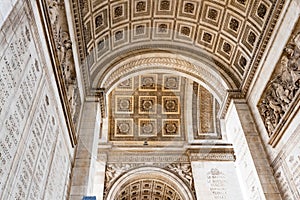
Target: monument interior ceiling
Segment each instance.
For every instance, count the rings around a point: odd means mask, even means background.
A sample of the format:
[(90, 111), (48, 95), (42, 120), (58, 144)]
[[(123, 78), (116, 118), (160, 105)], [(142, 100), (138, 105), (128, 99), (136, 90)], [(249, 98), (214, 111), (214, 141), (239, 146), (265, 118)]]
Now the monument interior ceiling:
[[(186, 119), (192, 117), (194, 139), (215, 138), (220, 138), (221, 128), (218, 120), (221, 116), (222, 108), (228, 90), (245, 92), (261, 53), (264, 49), (277, 19), (276, 11), (281, 9), (281, 3), (270, 0), (177, 0), (73, 0), (71, 5), (77, 42), (77, 48), (80, 58), (86, 96), (93, 96), (100, 91), (106, 103), (103, 116), (109, 116), (109, 135), (111, 141), (138, 140), (168, 140), (185, 141)], [(191, 96), (199, 96), (191, 98), (193, 105), (191, 115), (186, 117), (185, 111), (186, 107), (185, 80), (199, 74), (191, 83), (193, 88)], [(166, 76), (173, 76), (173, 80), (178, 80), (179, 90), (169, 94), (163, 89)], [(153, 81), (153, 89), (144, 89), (142, 85), (136, 86), (144, 80)], [(167, 102), (175, 103), (174, 111), (166, 111)], [(207, 96), (205, 101), (199, 100), (201, 95)], [(157, 69), (161, 74), (151, 73)], [(209, 93), (203, 86), (210, 88)], [(217, 95), (209, 97), (213, 93)]]
[(163, 200), (232, 199), (300, 199), (300, 4), (300, 0), (35, 0), (6, 0), (0, 7), (0, 199), (44, 199)]
[[(219, 109), (219, 104), (214, 95), (202, 86), (194, 82), (190, 81), (193, 84), (190, 84), (188, 79), (180, 76), (171, 74), (145, 74), (133, 77), (122, 82), (111, 92), (109, 99), (109, 113), (110, 121), (109, 125), (110, 131), (110, 140), (123, 140), (128, 141), (132, 140), (139, 141), (149, 140), (158, 141), (185, 141), (185, 137), (186, 123), (193, 126), (193, 130), (195, 139), (218, 138), (220, 131), (220, 125), (217, 116)], [(192, 88), (191, 94), (187, 93), (188, 87)], [(187, 98), (192, 100), (192, 104), (187, 103)], [(186, 116), (189, 119), (193, 119), (192, 122), (187, 122)], [(192, 108), (192, 112), (188, 112), (188, 107)], [(192, 96), (188, 98), (187, 95)]]
[(274, 13), (276, 2), (271, 0), (201, 0), (121, 0), (73, 0), (73, 10), (79, 53), (81, 60), (87, 60), (88, 64), (83, 69), (87, 95), (91, 94), (90, 89), (98, 89), (102, 84), (103, 78), (113, 66), (118, 64), (121, 60), (125, 60), (131, 57), (141, 55), (147, 52), (156, 52), (165, 51), (173, 54), (188, 55), (188, 57), (207, 58), (212, 61), (212, 68), (224, 77), (228, 76), (233, 83), (230, 89), (237, 89), (242, 87), (256, 56), (259, 52), (260, 48), (264, 48), (263, 42), (270, 31), (268, 26), (271, 22), (270, 18)]

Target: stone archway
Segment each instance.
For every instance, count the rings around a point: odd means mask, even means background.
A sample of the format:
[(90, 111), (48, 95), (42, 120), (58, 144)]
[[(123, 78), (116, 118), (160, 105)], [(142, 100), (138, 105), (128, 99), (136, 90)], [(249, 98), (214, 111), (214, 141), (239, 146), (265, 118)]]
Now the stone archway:
[(143, 167), (136, 169), (132, 170), (122, 175), (111, 187), (106, 198), (108, 200), (114, 199), (115, 200), (137, 200), (141, 199), (146, 200), (154, 199), (161, 200), (159, 199), (191, 200), (195, 199), (190, 190), (184, 182), (178, 177), (174, 174), (170, 172), (160, 168), (154, 167)]

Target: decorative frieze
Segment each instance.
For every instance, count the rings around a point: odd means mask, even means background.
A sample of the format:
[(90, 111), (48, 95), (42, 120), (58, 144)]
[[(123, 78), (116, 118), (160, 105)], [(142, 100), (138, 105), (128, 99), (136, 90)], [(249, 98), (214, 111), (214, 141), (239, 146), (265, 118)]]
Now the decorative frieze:
[(221, 138), (220, 132), (221, 134), (220, 123), (220, 119), (218, 118), (218, 114), (220, 107), (219, 103), (212, 93), (207, 90), (207, 89), (195, 82), (193, 82), (193, 86), (192, 107), (192, 116), (193, 122), (192, 120), (194, 140), (195, 139), (217, 138)]
[(49, 37), (53, 39), (53, 43), (52, 49), (54, 58), (57, 58), (57, 63), (55, 60), (56, 69), (55, 71), (60, 80), (64, 80), (60, 83), (63, 87), (65, 89), (61, 92), (63, 96), (66, 95), (66, 97), (64, 100), (64, 104), (68, 104), (68, 108), (71, 120), (74, 125), (75, 129), (77, 128), (80, 112), (81, 106), (81, 102), (80, 95), (78, 87), (78, 82), (76, 76), (76, 72), (73, 55), (72, 44), (70, 37), (67, 20), (64, 0), (44, 0), (45, 9), (48, 13), (48, 27), (50, 35)]
[(112, 152), (108, 154), (107, 161), (109, 163), (114, 163), (118, 162), (123, 163), (149, 163), (151, 164), (156, 163), (157, 165), (162, 164), (162, 165), (166, 165), (166, 163), (172, 163), (176, 162), (183, 163), (187, 163), (189, 162), (189, 158), (183, 151), (181, 152), (166, 152), (162, 153), (158, 151), (150, 152), (138, 152), (134, 153), (126, 152), (121, 152), (117, 151), (119, 152)]
[(213, 149), (194, 150), (190, 150), (188, 151), (189, 157), (191, 161), (203, 161), (207, 160), (214, 161), (235, 161), (236, 157), (235, 157), (233, 149), (215, 149), (211, 148)]

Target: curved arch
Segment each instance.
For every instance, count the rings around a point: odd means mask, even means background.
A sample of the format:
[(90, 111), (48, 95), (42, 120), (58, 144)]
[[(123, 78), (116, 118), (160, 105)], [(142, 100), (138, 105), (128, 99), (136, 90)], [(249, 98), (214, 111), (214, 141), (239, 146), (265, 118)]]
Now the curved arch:
[(101, 57), (94, 66), (90, 68), (91, 74), (92, 88), (97, 88), (97, 86), (102, 85), (103, 76), (106, 76), (111, 71), (117, 69), (114, 67), (119, 65), (126, 60), (137, 60), (140, 58), (147, 58), (151, 54), (156, 56), (157, 58), (162, 57), (170, 57), (189, 62), (200, 68), (207, 68), (207, 70), (212, 71), (219, 74), (219, 79), (223, 80), (226, 86), (230, 89), (237, 89), (241, 83), (241, 79), (230, 68), (226, 63), (215, 56), (204, 49), (190, 45), (190, 46), (183, 44), (175, 44), (169, 43), (164, 41), (164, 43), (159, 43), (149, 42), (137, 45), (131, 44), (128, 46), (113, 50), (108, 52), (106, 56)]
[(124, 81), (125, 81), (130, 78), (132, 78), (139, 75), (144, 74), (160, 73), (178, 75), (196, 82), (205, 88), (214, 95), (214, 96), (218, 101), (220, 104), (224, 98), (225, 97), (227, 88), (221, 86), (220, 84), (218, 88), (217, 87), (213, 87), (209, 82), (202, 79), (196, 77), (190, 74), (187, 74), (183, 72), (164, 68), (164, 66), (163, 66), (152, 69), (140, 69), (125, 76), (125, 75), (113, 83), (110, 87), (106, 89), (106, 94), (110, 94), (113, 89), (118, 85)]
[(118, 193), (121, 189), (122, 188), (127, 185), (127, 184), (137, 180), (146, 179), (155, 179), (163, 182), (168, 184), (174, 188), (179, 194), (183, 200), (193, 200), (194, 198), (191, 191), (190, 190), (184, 182), (174, 174), (166, 170), (160, 168), (154, 167), (142, 167), (140, 168), (131, 170), (120, 177), (118, 179), (112, 186), (107, 196), (107, 199), (117, 199)]
[(147, 73), (155, 72), (170, 73), (177, 74), (181, 76), (186, 77), (199, 83), (204, 86), (217, 96), (220, 101), (224, 99), (226, 95), (226, 90), (230, 89), (235, 88), (234, 82), (230, 82), (230, 77), (225, 78), (219, 73), (212, 69), (213, 68), (208, 67), (208, 63), (203, 63), (185, 56), (178, 56), (173, 54), (167, 53), (148, 53), (145, 54), (134, 56), (121, 61), (112, 67), (104, 73), (99, 73), (94, 80), (93, 85), (94, 88), (105, 88), (107, 93), (108, 93), (118, 84), (126, 79), (140, 74)]

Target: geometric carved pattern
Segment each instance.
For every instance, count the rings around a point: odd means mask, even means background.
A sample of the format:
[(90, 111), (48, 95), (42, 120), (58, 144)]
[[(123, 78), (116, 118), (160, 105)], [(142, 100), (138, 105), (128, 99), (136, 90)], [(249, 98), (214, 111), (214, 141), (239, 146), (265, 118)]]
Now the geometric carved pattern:
[(143, 74), (121, 82), (111, 93), (109, 97), (110, 101), (111, 109), (109, 109), (110, 114), (110, 140), (122, 140), (126, 141), (135, 140), (139, 141), (150, 140), (160, 140), (164, 141), (173, 140), (184, 140), (184, 126), (183, 113), (180, 111), (183, 109), (184, 95), (185, 79), (176, 75), (166, 74)]
[(166, 199), (182, 200), (182, 198), (178, 192), (168, 184), (164, 182), (158, 180), (152, 179), (144, 179), (133, 182), (127, 185), (119, 192), (119, 197), (115, 200), (168, 200)]
[(163, 109), (163, 113), (168, 114), (179, 114), (179, 98), (177, 97), (169, 97), (163, 96), (162, 99)]
[(133, 113), (133, 97), (129, 96), (115, 96), (116, 100), (115, 99), (116, 105), (116, 112), (119, 113)]
[[(80, 4), (78, 10), (84, 10), (83, 18), (76, 19), (86, 26), (89, 22), (93, 22), (93, 25), (87, 28), (87, 38), (85, 49), (89, 49), (93, 46), (97, 46), (97, 41), (105, 35), (108, 35), (110, 42), (109, 50), (105, 53), (112, 53), (114, 49), (122, 48), (142, 42), (161, 41), (175, 42), (192, 45), (196, 48), (205, 49), (215, 55), (231, 68), (227, 69), (241, 79), (243, 78), (245, 73), (248, 69), (249, 64), (244, 66), (245, 68), (235, 64), (238, 53), (243, 54), (245, 58), (250, 58), (254, 56), (261, 41), (261, 36), (264, 32), (274, 5), (277, 1), (267, 0), (220, 0), (216, 1), (206, 0), (201, 1), (197, 0), (133, 0), (116, 1), (110, 0), (105, 1), (97, 0), (89, 0), (84, 4)], [(105, 54), (98, 53), (97, 60), (100, 60)], [(89, 36), (90, 29), (95, 29), (91, 32), (94, 36)], [(94, 42), (87, 43), (92, 38), (94, 38)], [(87, 6), (91, 4), (91, 9)]]
[(116, 119), (115, 122), (115, 136), (118, 137), (124, 137), (133, 136), (133, 120), (131, 119)]
[(123, 91), (121, 90), (126, 90), (133, 91), (133, 79), (131, 78), (129, 79), (128, 79), (122, 82), (117, 86), (116, 90)]
[(155, 119), (139, 119), (139, 136), (149, 136), (147, 137), (156, 136), (157, 134), (157, 124)]
[(141, 75), (140, 78), (140, 87), (141, 85), (140, 90), (143, 91), (156, 91), (156, 85), (157, 79), (157, 75)]
[(163, 87), (164, 85), (163, 90), (166, 91), (179, 91), (180, 89), (180, 84), (181, 86), (180, 80), (181, 79), (177, 76), (164, 75), (163, 78)]
[(219, 109), (219, 104), (218, 102), (210, 92), (202, 86), (195, 82), (193, 84), (193, 104), (192, 108), (193, 124), (194, 139), (215, 138), (220, 136), (220, 124), (219, 120), (217, 116)]
[(177, 137), (180, 136), (180, 120), (178, 119), (167, 119), (163, 120), (163, 136), (173, 137)]
[(139, 96), (139, 113), (143, 113), (141, 114), (147, 113), (156, 114), (156, 109), (157, 103), (156, 96)]

